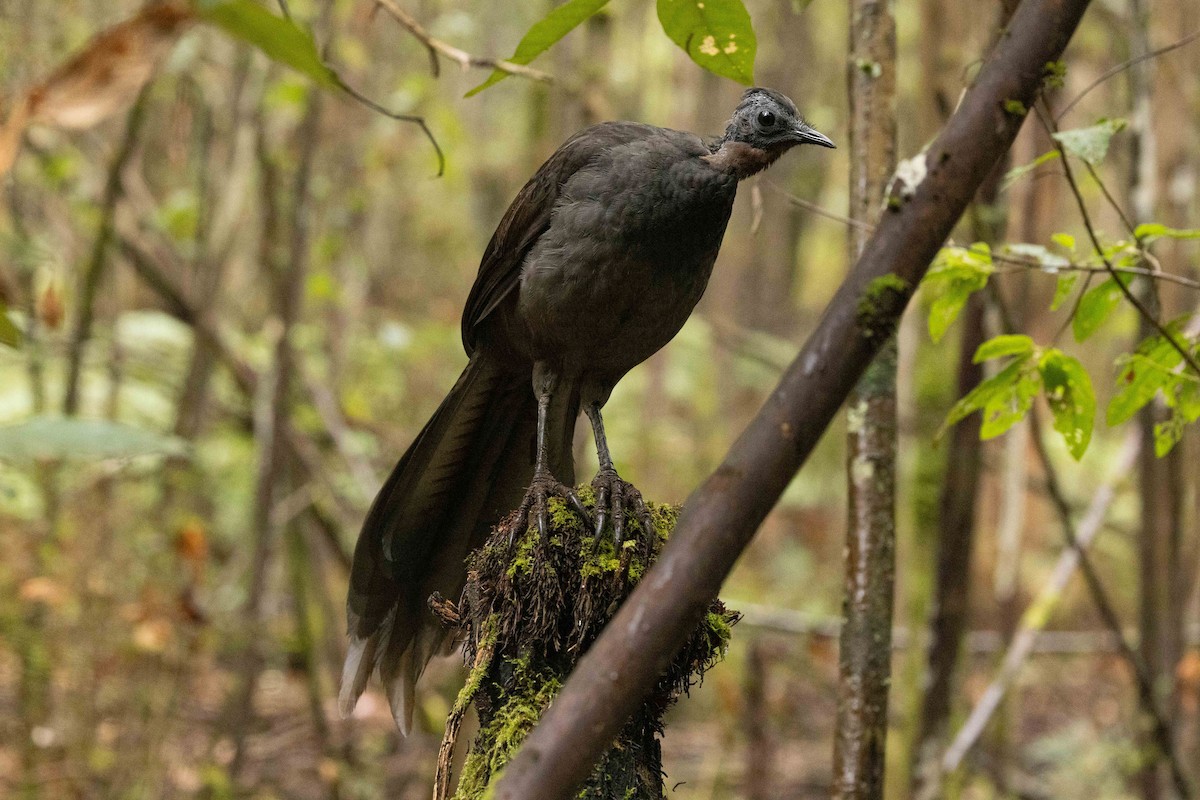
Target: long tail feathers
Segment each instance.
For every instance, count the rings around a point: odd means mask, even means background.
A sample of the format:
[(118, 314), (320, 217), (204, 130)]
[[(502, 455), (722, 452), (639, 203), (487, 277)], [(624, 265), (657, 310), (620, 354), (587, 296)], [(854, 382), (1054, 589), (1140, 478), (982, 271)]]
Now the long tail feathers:
[[(457, 644), (430, 613), (425, 600), (435, 591), (456, 599), (465, 579), (464, 561), (502, 515), (516, 507), (532, 474), (536, 408), (527, 372), (506, 370), (477, 351), (448, 396), (399, 462), (375, 500), (356, 545), (347, 608), (350, 641), (343, 672), (338, 708), (343, 716), (350, 716), (373, 671), (386, 689), (393, 716), (403, 734), (411, 729), (416, 682), (431, 656)], [(551, 465), (561, 480), (574, 481), (569, 447), (579, 404), (577, 396), (566, 391), (554, 430)]]

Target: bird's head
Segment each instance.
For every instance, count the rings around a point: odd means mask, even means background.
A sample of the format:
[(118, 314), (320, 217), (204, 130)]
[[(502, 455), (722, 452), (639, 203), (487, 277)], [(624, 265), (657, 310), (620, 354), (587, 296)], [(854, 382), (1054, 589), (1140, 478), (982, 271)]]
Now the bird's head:
[(786, 96), (774, 90), (756, 87), (746, 91), (728, 124), (724, 136), (718, 140), (709, 161), (716, 166), (734, 174), (741, 180), (764, 169), (790, 148), (802, 144), (815, 144), (830, 148), (836, 147), (829, 138), (816, 130), (801, 118), (794, 103)]

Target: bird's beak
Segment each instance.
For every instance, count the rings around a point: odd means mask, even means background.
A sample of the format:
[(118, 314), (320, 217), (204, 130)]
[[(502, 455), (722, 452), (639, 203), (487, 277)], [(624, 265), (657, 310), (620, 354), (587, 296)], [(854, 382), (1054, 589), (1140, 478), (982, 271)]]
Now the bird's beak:
[(793, 130), (793, 134), (796, 140), (802, 144), (814, 144), (833, 149), (836, 149), (834, 142), (826, 136), (805, 123), (798, 123)]

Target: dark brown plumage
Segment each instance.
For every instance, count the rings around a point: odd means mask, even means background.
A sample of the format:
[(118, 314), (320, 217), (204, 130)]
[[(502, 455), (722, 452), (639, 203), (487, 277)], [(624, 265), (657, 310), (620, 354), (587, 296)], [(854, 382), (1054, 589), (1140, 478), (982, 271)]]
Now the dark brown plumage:
[(766, 168), (789, 148), (806, 142), (832, 147), (832, 142), (803, 122), (789, 98), (765, 88), (747, 91), (721, 139), (709, 144), (693, 134), (629, 122), (602, 123), (577, 133), (556, 151), (516, 196), (488, 245), (464, 312), (461, 335), (470, 361), (451, 392), (396, 466), (371, 508), (355, 549), (348, 601), (350, 646), (343, 676), (341, 710), (348, 715), (374, 669), (379, 672), (401, 731), (411, 724), (414, 685), (429, 657), (447, 645), (446, 636), (425, 604), (434, 591), (455, 599), (463, 586), (465, 558), (501, 517), (519, 505), (544, 527), (545, 499), (556, 494), (573, 499), (572, 435), (581, 407), (591, 419), (602, 469), (594, 481), (598, 496), (597, 536), (610, 518), (619, 539), (627, 509), (644, 514), (639, 493), (617, 475), (607, 449), (600, 410), (620, 377), (667, 343), (685, 322), (704, 291), (729, 218), (738, 182)]

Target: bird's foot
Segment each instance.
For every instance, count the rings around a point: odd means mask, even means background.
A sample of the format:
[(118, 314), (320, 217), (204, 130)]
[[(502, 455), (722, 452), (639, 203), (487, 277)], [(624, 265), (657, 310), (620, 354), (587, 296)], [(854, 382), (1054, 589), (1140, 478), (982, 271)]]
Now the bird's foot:
[(548, 501), (552, 497), (562, 498), (574, 512), (581, 516), (585, 525), (591, 525), (591, 518), (574, 490), (570, 487), (562, 483), (547, 472), (540, 475), (536, 474), (519, 508), (512, 531), (523, 531), (528, 525), (531, 517), (535, 520), (539, 534), (544, 542), (549, 539)]
[(619, 548), (623, 541), (627, 516), (627, 512), (632, 512), (640, 522), (647, 537), (653, 529), (653, 524), (649, 510), (640, 491), (632, 484), (620, 478), (614, 468), (601, 469), (592, 482), (592, 486), (595, 491), (597, 515), (594, 529), (597, 536), (601, 534), (610, 517), (613, 523), (613, 533), (616, 544)]

